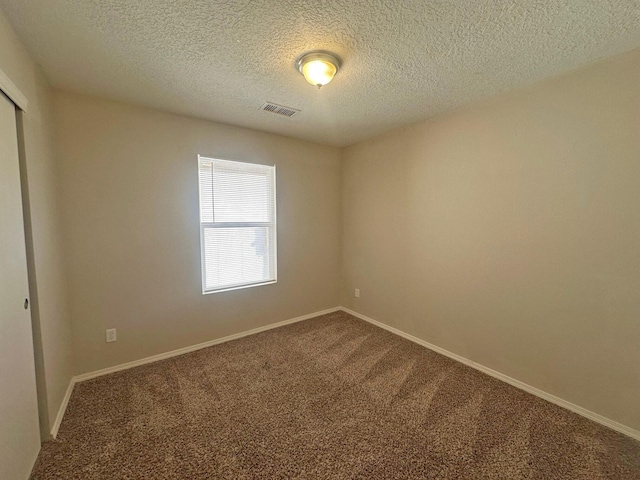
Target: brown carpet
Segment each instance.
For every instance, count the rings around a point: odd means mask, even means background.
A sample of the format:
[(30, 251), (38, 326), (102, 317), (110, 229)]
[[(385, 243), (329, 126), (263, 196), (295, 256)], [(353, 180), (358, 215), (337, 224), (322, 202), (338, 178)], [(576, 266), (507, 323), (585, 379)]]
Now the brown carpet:
[(346, 314), (338, 312), (216, 346), (178, 357), (77, 384), (56, 441), (44, 445), (32, 475), (33, 479), (324, 479), (626, 479), (640, 479), (640, 443)]

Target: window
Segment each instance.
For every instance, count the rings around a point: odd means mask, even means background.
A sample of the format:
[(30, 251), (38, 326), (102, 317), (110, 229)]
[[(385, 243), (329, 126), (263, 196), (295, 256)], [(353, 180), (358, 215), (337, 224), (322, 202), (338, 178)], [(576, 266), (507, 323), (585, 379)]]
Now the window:
[(203, 293), (210, 293), (277, 282), (277, 272), (275, 174), (275, 166), (269, 166), (209, 158), (199, 156), (200, 212), (201, 253)]

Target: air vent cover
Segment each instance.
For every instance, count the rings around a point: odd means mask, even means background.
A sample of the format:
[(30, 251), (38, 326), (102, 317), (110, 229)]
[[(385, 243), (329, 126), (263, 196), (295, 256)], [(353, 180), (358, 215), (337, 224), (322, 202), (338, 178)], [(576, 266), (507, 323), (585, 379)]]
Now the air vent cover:
[(291, 117), (300, 112), (301, 110), (290, 107), (280, 105), (270, 102), (266, 102), (259, 108), (262, 110), (283, 116)]

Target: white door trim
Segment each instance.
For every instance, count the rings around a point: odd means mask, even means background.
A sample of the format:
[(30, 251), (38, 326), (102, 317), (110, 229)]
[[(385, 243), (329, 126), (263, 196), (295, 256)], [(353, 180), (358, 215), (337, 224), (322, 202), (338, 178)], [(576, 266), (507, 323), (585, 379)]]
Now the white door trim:
[(28, 101), (26, 97), (19, 89), (4, 72), (0, 68), (0, 89), (18, 108), (26, 113), (28, 105)]

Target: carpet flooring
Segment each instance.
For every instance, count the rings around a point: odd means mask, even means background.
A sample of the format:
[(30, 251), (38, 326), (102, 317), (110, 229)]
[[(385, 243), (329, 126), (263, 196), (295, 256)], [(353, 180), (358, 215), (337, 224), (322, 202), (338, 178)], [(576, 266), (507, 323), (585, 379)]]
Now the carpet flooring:
[(401, 479), (640, 479), (640, 443), (340, 311), (181, 356), (76, 384), (56, 441), (45, 443), (33, 470), (32, 480), (65, 479)]

